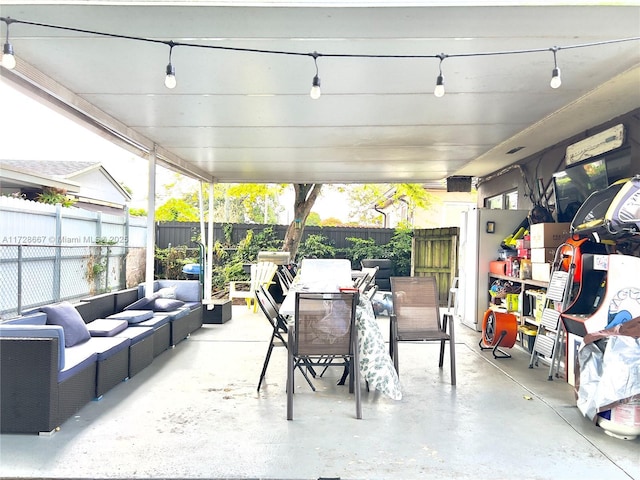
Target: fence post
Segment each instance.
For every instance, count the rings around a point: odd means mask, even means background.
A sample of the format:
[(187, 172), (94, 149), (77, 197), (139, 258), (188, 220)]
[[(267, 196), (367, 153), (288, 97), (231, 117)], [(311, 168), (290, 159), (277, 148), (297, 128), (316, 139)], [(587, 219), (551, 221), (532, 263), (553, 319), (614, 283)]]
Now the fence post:
[(23, 278), (22, 273), (22, 245), (18, 245), (18, 256), (17, 254), (18, 267), (17, 271), (18, 275), (17, 296), (17, 309), (18, 315), (22, 315), (22, 282)]
[(129, 208), (127, 205), (125, 208), (124, 241), (124, 247), (122, 257), (120, 264), (120, 271), (119, 288), (126, 288), (127, 286), (126, 277), (127, 279), (127, 258), (129, 250), (129, 240), (131, 228), (130, 221), (130, 213)]
[(108, 292), (109, 290), (109, 267), (111, 251), (111, 248), (107, 246), (106, 249), (106, 253), (105, 268), (104, 273), (105, 277), (105, 281), (104, 292)]
[(53, 284), (53, 297), (56, 302), (60, 301), (61, 283), (61, 257), (62, 225), (62, 205), (58, 203), (56, 206), (56, 232), (55, 253), (53, 279), (52, 286)]

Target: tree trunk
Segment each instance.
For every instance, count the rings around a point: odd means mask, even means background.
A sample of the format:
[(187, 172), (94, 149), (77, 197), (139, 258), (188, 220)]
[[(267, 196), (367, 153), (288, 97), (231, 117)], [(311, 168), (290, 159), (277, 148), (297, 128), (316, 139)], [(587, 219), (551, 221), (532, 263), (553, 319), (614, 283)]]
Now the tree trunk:
[(322, 184), (293, 184), (295, 193), (294, 208), (294, 220), (289, 226), (285, 235), (283, 246), (283, 251), (288, 251), (290, 254), (291, 262), (295, 260), (304, 229), (306, 220), (321, 190)]

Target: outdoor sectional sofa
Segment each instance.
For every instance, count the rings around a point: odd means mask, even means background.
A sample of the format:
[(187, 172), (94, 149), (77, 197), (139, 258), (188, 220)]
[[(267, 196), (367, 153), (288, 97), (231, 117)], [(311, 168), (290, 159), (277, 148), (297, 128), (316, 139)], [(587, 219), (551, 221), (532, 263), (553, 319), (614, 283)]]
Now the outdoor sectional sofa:
[(89, 401), (100, 398), (117, 384), (133, 376), (152, 363), (153, 359), (188, 336), (202, 326), (201, 286), (197, 280), (156, 280), (153, 285), (153, 292), (146, 296), (145, 284), (138, 287), (87, 298), (73, 305), (67, 302), (39, 307), (0, 324), (0, 433), (52, 433)]

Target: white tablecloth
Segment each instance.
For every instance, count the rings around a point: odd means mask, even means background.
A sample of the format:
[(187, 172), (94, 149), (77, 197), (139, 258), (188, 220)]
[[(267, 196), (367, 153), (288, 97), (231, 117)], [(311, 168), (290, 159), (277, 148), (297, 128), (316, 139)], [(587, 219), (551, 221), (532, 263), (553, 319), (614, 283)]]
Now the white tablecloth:
[(351, 264), (349, 260), (343, 259), (304, 259), (301, 263), (300, 267), (291, 287), (280, 308), (280, 314), (287, 316), (293, 316), (295, 313), (295, 291), (328, 292), (338, 292), (340, 287), (352, 286), (353, 282), (351, 274)]

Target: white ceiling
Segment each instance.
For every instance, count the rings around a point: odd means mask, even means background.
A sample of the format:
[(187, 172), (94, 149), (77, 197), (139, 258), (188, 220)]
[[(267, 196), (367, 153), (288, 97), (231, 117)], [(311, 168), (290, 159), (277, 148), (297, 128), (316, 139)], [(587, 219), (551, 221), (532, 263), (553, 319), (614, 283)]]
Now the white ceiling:
[[(638, 2), (618, 2), (619, 6), (595, 6), (595, 2), (562, 2), (565, 6), (535, 6), (552, 2), (526, 2), (529, 6), (514, 6), (515, 2), (481, 2), (409, 2), (186, 2), (0, 2), (0, 15), (14, 19), (106, 33), (202, 45), (303, 53), (319, 52), (318, 64), (323, 96), (315, 101), (308, 96), (315, 70), (312, 56), (282, 55), (178, 46), (172, 50), (178, 85), (171, 91), (163, 83), (170, 50), (166, 45), (14, 23), (10, 27), (10, 38), (19, 64), (14, 71), (0, 70), (9, 79), (28, 80), (120, 138), (147, 151), (156, 147), (160, 162), (197, 177), (224, 182), (336, 183), (429, 182), (455, 175), (483, 176), (498, 170), (562, 140), (640, 106), (640, 40), (561, 50), (557, 54), (564, 84), (556, 90), (549, 87), (554, 55), (547, 49), (640, 36), (640, 7)], [(433, 94), (438, 68), (438, 58), (380, 58), (332, 57), (327, 55), (425, 55), (499, 52), (544, 48), (545, 52), (455, 57), (445, 59), (442, 65), (447, 94), (438, 99)], [(515, 154), (507, 154), (513, 147), (525, 147)]]

